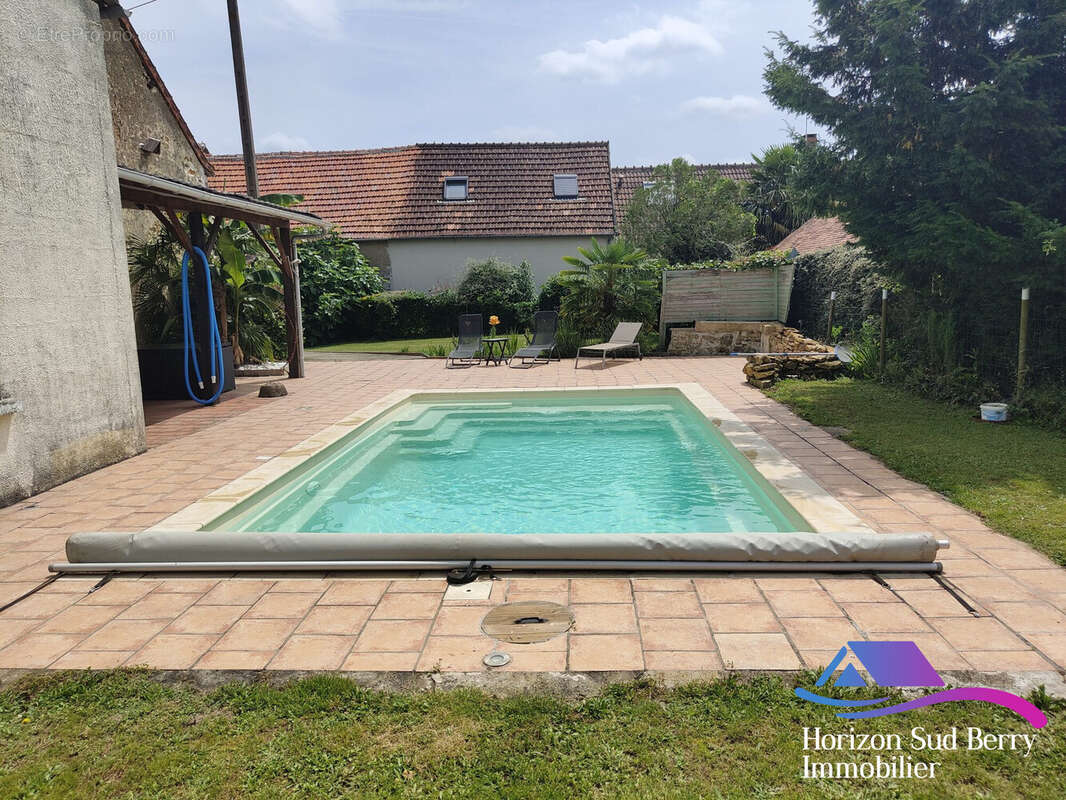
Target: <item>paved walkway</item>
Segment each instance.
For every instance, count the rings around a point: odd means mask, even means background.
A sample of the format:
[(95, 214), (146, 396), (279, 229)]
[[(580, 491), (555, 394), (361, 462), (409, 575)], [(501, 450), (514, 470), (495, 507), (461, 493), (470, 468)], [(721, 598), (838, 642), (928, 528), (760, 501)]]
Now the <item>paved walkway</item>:
[(439, 361), (407, 359), (308, 363), (308, 379), (287, 382), (288, 397), (262, 400), (250, 392), (213, 408), (154, 415), (146, 453), (0, 510), (0, 605), (39, 584), (50, 561), (62, 560), (65, 537), (79, 530), (141, 531), (352, 412), (399, 387), (432, 388), (477, 387), (509, 388), (699, 382), (875, 529), (885, 532), (931, 530), (952, 541), (944, 555), (945, 574), (980, 611), (975, 618), (928, 575), (886, 576), (887, 587), (868, 576), (792, 575), (677, 575), (513, 574), (490, 585), (487, 598), (447, 589), (440, 575), (286, 575), (125, 576), (89, 594), (95, 579), (65, 577), (0, 615), (0, 668), (75, 668), (146, 664), (157, 668), (471, 671), (484, 669), (480, 660), (495, 644), (478, 630), (487, 608), (505, 600), (540, 599), (569, 603), (577, 618), (574, 631), (543, 644), (505, 647), (514, 659), (505, 669), (524, 671), (787, 669), (824, 665), (842, 643), (857, 638), (914, 640), (939, 670), (1062, 671), (1066, 665), (1066, 572), (1019, 542), (992, 532), (977, 518), (884, 467), (743, 384), (740, 359), (655, 359), (574, 370), (568, 361), (523, 371), (488, 367), (446, 371)]

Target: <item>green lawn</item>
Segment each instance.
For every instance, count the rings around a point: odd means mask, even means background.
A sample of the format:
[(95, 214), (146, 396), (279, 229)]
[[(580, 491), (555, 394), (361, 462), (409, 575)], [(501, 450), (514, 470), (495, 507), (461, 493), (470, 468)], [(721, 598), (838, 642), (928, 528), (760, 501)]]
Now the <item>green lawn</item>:
[(439, 337), (437, 338), (428, 338), (366, 342), (353, 342), (336, 344), (310, 349), (314, 351), (325, 352), (368, 352), (391, 353), (421, 353), (438, 351), (443, 348), (451, 349), (454, 340), (449, 337)]
[(768, 392), (770, 396), (794, 409), (800, 416), (818, 425), (841, 426), (851, 431), (841, 438), (881, 459), (895, 471), (939, 491), (958, 504), (982, 516), (993, 528), (1032, 544), (1060, 564), (1066, 565), (1066, 435), (1021, 423), (993, 424), (975, 421), (976, 409), (960, 408), (925, 400), (912, 394), (874, 382), (843, 379), (835, 382), (786, 380)]
[[(168, 798), (478, 798), (813, 798), (1058, 798), (1066, 796), (1066, 745), (1059, 701), (1042, 702), (1050, 718), (1027, 759), (1021, 753), (950, 751), (927, 754), (902, 750), (913, 759), (940, 761), (935, 780), (853, 780), (801, 779), (804, 726), (820, 726), (824, 732), (898, 733), (908, 744), (912, 725), (943, 734), (958, 726), (962, 743), (969, 725), (997, 733), (1034, 733), (1023, 720), (1000, 708), (980, 703), (950, 703), (895, 717), (851, 723), (836, 719), (829, 709), (799, 701), (779, 678), (729, 679), (667, 690), (649, 683), (619, 685), (582, 702), (531, 694), (502, 700), (469, 690), (394, 695), (360, 689), (342, 677), (318, 676), (279, 689), (258, 685), (230, 685), (211, 691), (161, 685), (140, 672), (60, 673), (24, 679), (0, 693), (0, 796), (7, 798)], [(874, 753), (813, 753), (817, 760), (872, 762)]]

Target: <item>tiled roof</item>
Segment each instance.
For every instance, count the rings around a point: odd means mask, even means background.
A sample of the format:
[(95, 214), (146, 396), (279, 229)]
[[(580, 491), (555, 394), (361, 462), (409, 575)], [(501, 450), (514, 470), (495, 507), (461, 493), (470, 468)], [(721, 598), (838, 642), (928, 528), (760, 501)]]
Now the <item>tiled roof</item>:
[[(318, 215), (336, 224), (344, 235), (359, 240), (509, 236), (610, 235), (614, 230), (609, 153), (607, 142), (578, 143), (452, 144), (425, 144), (370, 150), (271, 153), (257, 155), (257, 171), (260, 193), (294, 193), (305, 198), (298, 208)], [(245, 190), (243, 159), (239, 155), (211, 156), (215, 172), (208, 184), (213, 188), (242, 194)], [(464, 201), (442, 200), (443, 178), (450, 176), (467, 176), (470, 198)], [(580, 192), (577, 199), (554, 199), (553, 174), (577, 174)]]
[(123, 14), (118, 17), (119, 24), (138, 56), (148, 78), (156, 88), (169, 109), (182, 132), (209, 177), (212, 173), (212, 165), (207, 154), (201, 144), (197, 142), (173, 97), (167, 88), (161, 76), (148, 54), (127, 16)]
[(817, 217), (810, 219), (777, 244), (773, 249), (788, 252), (795, 249), (800, 255), (833, 248), (844, 244), (857, 242), (858, 238), (847, 232), (841, 220), (836, 217), (821, 218)]
[[(641, 188), (644, 182), (653, 180), (654, 166), (634, 166), (630, 167), (616, 167), (611, 169), (613, 194), (617, 217), (620, 222), (627, 207), (637, 189)], [(701, 164), (693, 166), (698, 178), (702, 178), (711, 171), (716, 172), (722, 177), (737, 181), (749, 181), (755, 164)]]

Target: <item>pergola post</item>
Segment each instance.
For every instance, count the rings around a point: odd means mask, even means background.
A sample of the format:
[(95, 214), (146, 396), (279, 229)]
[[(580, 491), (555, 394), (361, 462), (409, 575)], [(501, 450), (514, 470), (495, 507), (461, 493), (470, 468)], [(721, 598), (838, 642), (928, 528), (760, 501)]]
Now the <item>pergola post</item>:
[(281, 263), (288, 349), (288, 374), (290, 378), (301, 378), (305, 376), (301, 303), (298, 265), (294, 260), (293, 240), (290, 226), (286, 224), (273, 229)]

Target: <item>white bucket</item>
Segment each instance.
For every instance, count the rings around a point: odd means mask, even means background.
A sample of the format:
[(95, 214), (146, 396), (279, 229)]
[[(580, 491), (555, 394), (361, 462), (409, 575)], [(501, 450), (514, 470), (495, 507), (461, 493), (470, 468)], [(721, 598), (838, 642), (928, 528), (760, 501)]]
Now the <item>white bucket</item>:
[(996, 422), (1003, 422), (1007, 420), (1007, 414), (1008, 406), (1004, 403), (985, 403), (980, 405), (981, 418), (983, 421)]

